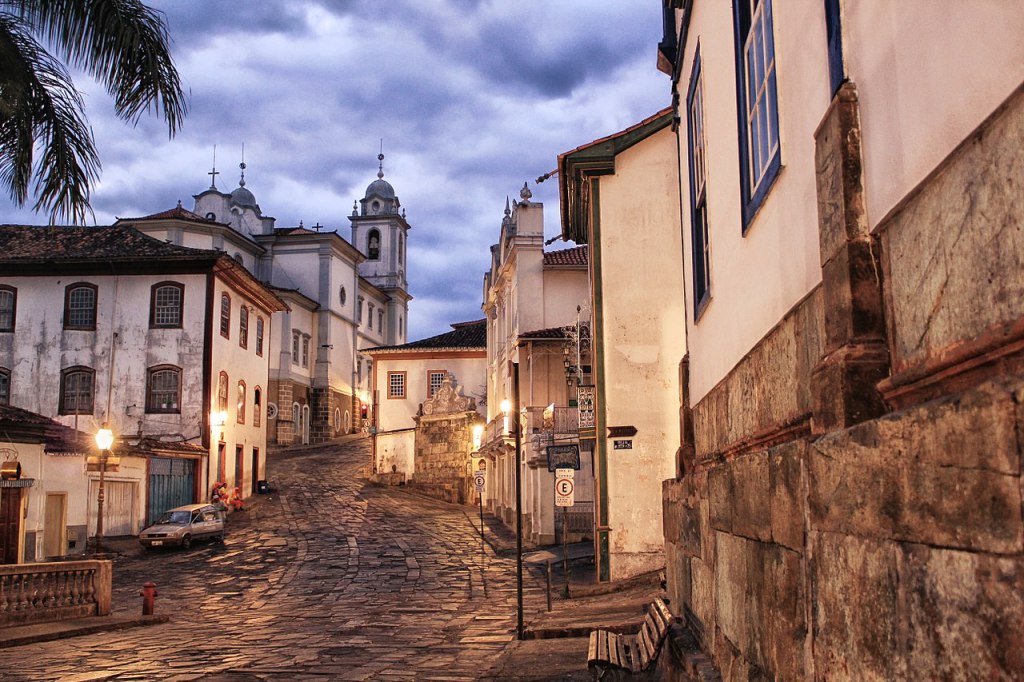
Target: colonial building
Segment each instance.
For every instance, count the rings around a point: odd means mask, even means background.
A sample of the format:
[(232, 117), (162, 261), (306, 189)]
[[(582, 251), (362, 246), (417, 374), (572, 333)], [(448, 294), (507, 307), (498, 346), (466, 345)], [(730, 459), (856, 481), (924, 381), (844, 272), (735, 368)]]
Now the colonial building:
[[(555, 542), (554, 475), (547, 467), (547, 446), (554, 443), (557, 423), (561, 444), (577, 444), (577, 382), (589, 383), (589, 361), (581, 362), (569, 328), (579, 337), (580, 311), (588, 302), (587, 246), (544, 252), (543, 205), (529, 201), (531, 194), (524, 184), (520, 201), (506, 206), (498, 243), (491, 247), (491, 267), (484, 276), (482, 308), (487, 319), (487, 427), (480, 452), (488, 458), (487, 501), (492, 511), (507, 524), (514, 525), (517, 506), (516, 478), (521, 480), (524, 539), (542, 544)], [(581, 455), (581, 469), (576, 473), (577, 511), (591, 517), (586, 529), (592, 528), (593, 470), (589, 451)], [(520, 469), (515, 466), (514, 428), (520, 428), (522, 450)], [(545, 411), (551, 416), (545, 425)], [(578, 371), (569, 375), (570, 366)]]
[[(447, 381), (455, 395), (473, 399), (473, 409), (460, 412), (475, 411), (486, 399), (485, 375), (486, 355), (486, 324), (484, 320), (452, 324), (452, 331), (401, 345), (369, 348), (363, 352), (371, 358), (373, 370), (372, 383), (373, 402), (377, 407), (372, 417), (374, 473), (394, 483), (413, 481), (423, 466), (415, 457), (417, 417), (423, 414), (424, 402), (433, 398)], [(463, 456), (468, 464), (468, 450)], [(467, 478), (464, 471), (459, 478)]]
[(1020, 441), (1024, 387), (1024, 205), (1021, 188), (1024, 171), (1024, 14), (1016, 3), (861, 0), (748, 0), (732, 2), (664, 1), (668, 29), (660, 45), (662, 67), (671, 75), (677, 110), (688, 355), (682, 358), (681, 442), (678, 475), (664, 486), (667, 574), (673, 609), (687, 618), (729, 679), (1012, 679), (1024, 670), (1017, 634), (1024, 615), (1024, 529)]
[(243, 163), (239, 186), (229, 193), (219, 191), (214, 184), (196, 196), (193, 212), (180, 207), (141, 218), (122, 219), (118, 222), (174, 244), (225, 251), (262, 281), (268, 284), (289, 306), (274, 319), (275, 333), (267, 337), (271, 374), (266, 398), (270, 442), (281, 445), (325, 441), (360, 428), (360, 415), (369, 412), (371, 365), (361, 348), (403, 344), (407, 333), (408, 305), (406, 253), (409, 226), (394, 189), (383, 177), (383, 154), (379, 171), (350, 217), (351, 243), (335, 231), (318, 226), (277, 228), (275, 218), (264, 215), (251, 190), (246, 185)]
[(617, 580), (664, 567), (661, 515), (661, 481), (675, 474), (676, 438), (679, 431), (679, 394), (678, 361), (686, 347), (679, 214), (678, 167), (671, 109), (666, 109), (635, 125), (560, 155), (558, 162), (563, 238), (590, 245), (592, 296), (594, 423), (581, 430), (581, 437), (593, 444), (597, 495), (597, 528), (595, 554), (600, 580)]
[[(220, 482), (243, 497), (252, 493), (265, 474), (266, 437), (265, 410), (272, 315), (286, 309), (282, 301), (225, 252), (167, 244), (124, 225), (87, 228), (0, 225), (0, 401), (54, 420), (77, 431), (93, 434), (106, 423), (116, 436), (113, 454), (122, 457), (120, 467), (106, 476), (106, 535), (133, 534), (167, 508), (208, 498), (213, 482)], [(87, 517), (90, 531), (96, 526), (87, 501), (96, 499), (96, 472), (91, 472), (81, 491), (66, 489), (62, 514), (68, 521), (59, 544), (51, 537), (40, 540), (46, 551), (85, 549), (77, 528)], [(47, 492), (65, 462), (43, 457), (37, 474)]]

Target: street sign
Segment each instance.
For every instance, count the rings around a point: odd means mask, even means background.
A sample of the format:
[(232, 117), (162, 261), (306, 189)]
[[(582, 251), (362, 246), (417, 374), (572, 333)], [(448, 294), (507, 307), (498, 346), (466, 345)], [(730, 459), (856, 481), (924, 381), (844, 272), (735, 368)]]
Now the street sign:
[(485, 485), (485, 475), (482, 473), (475, 473), (474, 476), (474, 485), (476, 492), (483, 492)]
[(576, 470), (580, 470), (580, 456), (578, 444), (567, 444), (565, 445), (555, 445), (547, 446), (548, 470), (553, 471), (562, 468), (567, 468)]
[(636, 427), (631, 425), (624, 426), (608, 426), (608, 438), (629, 438), (634, 436), (638, 433)]
[(569, 507), (574, 505), (574, 485), (573, 481), (574, 473), (574, 469), (560, 468), (555, 471), (555, 505), (559, 507)]
[(632, 440), (613, 440), (613, 449), (617, 450), (628, 449), (632, 449)]
[(477, 463), (477, 469), (480, 471), (485, 471), (487, 467), (486, 460), (486, 458), (480, 458)]

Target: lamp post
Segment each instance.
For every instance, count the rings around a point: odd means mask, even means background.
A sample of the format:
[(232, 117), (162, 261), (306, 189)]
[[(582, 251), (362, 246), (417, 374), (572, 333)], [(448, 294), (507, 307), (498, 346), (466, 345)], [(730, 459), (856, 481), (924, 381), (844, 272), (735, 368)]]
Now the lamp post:
[[(522, 455), (522, 435), (520, 407), (519, 364), (514, 361), (511, 365), (513, 384), (512, 403), (504, 399), (501, 404), (502, 410), (505, 414), (505, 422), (506, 432), (512, 429), (514, 434), (515, 450), (515, 478), (516, 512), (517, 566), (517, 640), (525, 640), (523, 609), (522, 512), (522, 490), (521, 477)], [(509, 420), (510, 414), (514, 416), (514, 424)]]
[(102, 540), (104, 532), (105, 473), (110, 451), (114, 438), (112, 432), (105, 421), (102, 426), (96, 433), (95, 440), (100, 451), (98, 492), (97, 497), (97, 521), (95, 537), (96, 553), (101, 551)]

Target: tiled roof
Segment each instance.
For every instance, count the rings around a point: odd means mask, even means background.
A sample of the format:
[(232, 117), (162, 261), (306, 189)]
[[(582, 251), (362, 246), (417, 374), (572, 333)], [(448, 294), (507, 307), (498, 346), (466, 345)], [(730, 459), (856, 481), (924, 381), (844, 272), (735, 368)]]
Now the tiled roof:
[(180, 203), (174, 208), (161, 212), (138, 218), (122, 218), (118, 220), (128, 222), (136, 222), (150, 220), (177, 219), (206, 223), (214, 222), (182, 207)]
[(416, 341), (396, 346), (386, 346), (367, 349), (365, 351), (389, 351), (422, 350), (455, 349), (486, 349), (486, 320), (481, 319), (477, 321), (453, 324), (453, 331)]
[(205, 256), (215, 260), (222, 254), (218, 251), (189, 248), (170, 244), (148, 236), (137, 230), (128, 226), (77, 227), (57, 226), (0, 225), (0, 262), (17, 263), (61, 263), (107, 261), (173, 260), (195, 260)]
[(0, 405), (0, 426), (5, 434), (15, 439), (31, 434), (31, 439), (42, 438), (47, 452), (70, 452), (79, 453), (90, 452), (96, 448), (94, 437), (88, 433), (77, 431), (54, 420), (30, 411), (7, 405)]
[(548, 251), (543, 254), (543, 264), (546, 266), (587, 266), (588, 262), (588, 246), (586, 244), (556, 251)]
[(518, 334), (518, 340), (548, 340), (546, 339), (561, 340), (567, 338), (567, 333), (563, 327), (555, 327), (551, 328), (543, 329)]
[(48, 426), (54, 424), (53, 420), (33, 412), (12, 406), (8, 405), (0, 405), (0, 421), (7, 421), (20, 423), (35, 426)]

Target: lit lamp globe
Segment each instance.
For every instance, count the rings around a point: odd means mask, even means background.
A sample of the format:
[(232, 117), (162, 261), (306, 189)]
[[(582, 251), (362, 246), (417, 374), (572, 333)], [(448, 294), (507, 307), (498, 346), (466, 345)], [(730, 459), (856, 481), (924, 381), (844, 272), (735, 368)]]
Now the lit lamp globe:
[(112, 431), (104, 424), (96, 433), (95, 438), (98, 448), (102, 451), (109, 450), (113, 444), (114, 438)]

